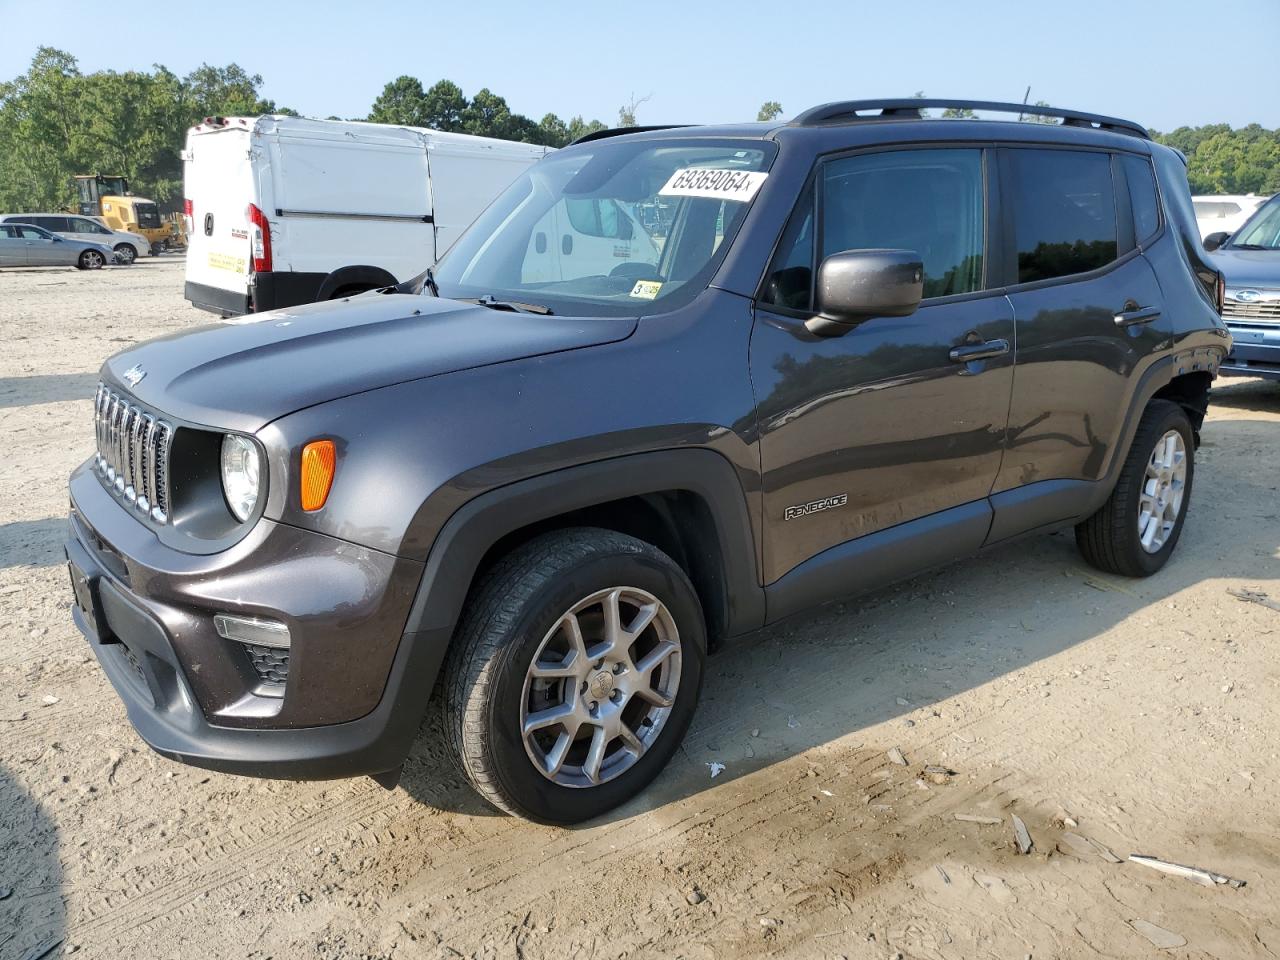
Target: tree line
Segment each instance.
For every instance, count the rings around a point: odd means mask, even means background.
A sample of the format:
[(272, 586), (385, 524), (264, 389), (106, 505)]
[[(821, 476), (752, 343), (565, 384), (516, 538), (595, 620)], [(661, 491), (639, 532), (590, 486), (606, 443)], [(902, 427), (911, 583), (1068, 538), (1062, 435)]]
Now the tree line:
[[(73, 55), (51, 47), (40, 47), (26, 73), (0, 84), (0, 213), (70, 208), (74, 202), (73, 175), (99, 173), (129, 177), (134, 194), (150, 196), (173, 209), (181, 198), (181, 152), (187, 129), (206, 116), (298, 114), (262, 95), (263, 78), (236, 65), (204, 65), (181, 77), (157, 63), (151, 71), (101, 71), (82, 73)], [(365, 117), (348, 118), (436, 129), (561, 147), (582, 136), (606, 128), (600, 120), (546, 113), (538, 120), (512, 111), (504, 98), (485, 87), (469, 98), (457, 84), (443, 78), (428, 88), (418, 78), (403, 75), (386, 84)], [(1280, 132), (1254, 124), (1238, 129), (1216, 124), (1152, 134), (1160, 141), (1183, 150), (1189, 160), (1189, 181), (1194, 193), (1280, 193)], [(638, 109), (650, 98), (633, 96), (618, 111), (617, 126), (636, 126)], [(780, 102), (767, 100), (756, 114), (759, 121), (776, 120), (784, 114)], [(965, 111), (950, 110), (942, 115), (963, 119)]]

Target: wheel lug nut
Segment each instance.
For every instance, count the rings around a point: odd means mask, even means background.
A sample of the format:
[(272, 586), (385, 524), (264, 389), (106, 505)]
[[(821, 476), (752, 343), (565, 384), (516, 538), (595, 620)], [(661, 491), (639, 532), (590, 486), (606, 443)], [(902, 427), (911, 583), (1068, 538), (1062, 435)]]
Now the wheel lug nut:
[(610, 695), (610, 699), (615, 703), (619, 702), (621, 699), (621, 691), (615, 689)]

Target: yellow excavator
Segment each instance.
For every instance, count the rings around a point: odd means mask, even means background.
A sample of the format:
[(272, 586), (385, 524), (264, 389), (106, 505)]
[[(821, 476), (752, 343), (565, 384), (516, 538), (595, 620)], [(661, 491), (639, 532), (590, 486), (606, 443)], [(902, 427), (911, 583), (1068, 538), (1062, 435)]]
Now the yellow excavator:
[(123, 230), (144, 235), (151, 244), (153, 254), (163, 250), (186, 246), (186, 241), (181, 218), (162, 219), (157, 204), (152, 200), (131, 195), (127, 177), (92, 174), (74, 176), (78, 209), (73, 211), (85, 216), (99, 217), (112, 229)]

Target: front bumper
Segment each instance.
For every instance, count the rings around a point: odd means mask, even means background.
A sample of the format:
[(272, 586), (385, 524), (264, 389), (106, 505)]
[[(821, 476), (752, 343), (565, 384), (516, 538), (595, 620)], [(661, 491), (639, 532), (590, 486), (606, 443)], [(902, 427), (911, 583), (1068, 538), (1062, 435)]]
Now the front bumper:
[(1250, 376), (1276, 380), (1280, 380), (1280, 325), (1242, 324), (1227, 320), (1226, 324), (1233, 340), (1232, 352), (1221, 365), (1220, 372), (1226, 375)]
[[(74, 587), (73, 617), (125, 705), (130, 721), (150, 747), (175, 760), (227, 772), (292, 779), (317, 779), (381, 773), (399, 768), (413, 741), (449, 637), (434, 633), (402, 634), (422, 565), (264, 519), (242, 542), (218, 555), (198, 557), (165, 547), (106, 491), (85, 466), (72, 475), (70, 529), (66, 549)], [(219, 636), (211, 624), (216, 611), (284, 620), (292, 634), (289, 673), (283, 696), (259, 696), (260, 681), (243, 646)]]

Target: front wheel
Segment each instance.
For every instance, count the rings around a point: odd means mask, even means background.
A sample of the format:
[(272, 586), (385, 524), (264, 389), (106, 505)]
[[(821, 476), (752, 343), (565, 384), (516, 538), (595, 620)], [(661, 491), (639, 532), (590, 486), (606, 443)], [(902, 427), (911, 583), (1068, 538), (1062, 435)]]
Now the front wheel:
[(114, 251), (123, 265), (131, 265), (137, 258), (137, 251), (132, 245), (125, 243), (120, 243), (114, 247)]
[(105, 259), (103, 255), (95, 250), (84, 250), (78, 259), (77, 267), (83, 270), (94, 270), (99, 269), (104, 265)]
[(544, 823), (571, 824), (595, 817), (635, 796), (660, 772), (680, 743), (692, 719), (701, 683), (706, 643), (701, 604), (685, 573), (665, 554), (646, 542), (607, 530), (581, 528), (540, 535), (496, 564), (469, 600), (445, 676), (444, 722), (461, 766), (478, 792), (503, 811)]
[(1099, 569), (1124, 576), (1143, 577), (1156, 573), (1167, 562), (1180, 536), (1189, 505), (1194, 473), (1194, 434), (1184, 408), (1170, 401), (1153, 400), (1144, 412), (1111, 497), (1098, 512), (1075, 527), (1077, 544), (1086, 561)]

